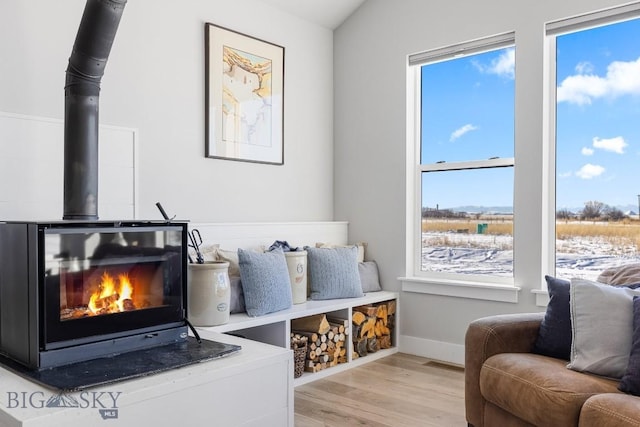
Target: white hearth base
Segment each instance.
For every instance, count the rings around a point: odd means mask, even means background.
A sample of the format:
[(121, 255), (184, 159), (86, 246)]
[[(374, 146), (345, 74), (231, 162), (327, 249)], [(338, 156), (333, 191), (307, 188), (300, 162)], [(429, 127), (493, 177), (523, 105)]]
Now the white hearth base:
[(107, 427), (142, 426), (262, 426), (293, 426), (293, 371), (291, 350), (222, 334), (202, 331), (201, 338), (241, 345), (243, 350), (225, 357), (141, 378), (116, 383), (79, 392), (63, 394), (57, 402), (76, 402), (80, 407), (46, 407), (46, 402), (59, 394), (56, 390), (46, 388), (0, 367), (0, 427), (48, 427), (103, 426)]

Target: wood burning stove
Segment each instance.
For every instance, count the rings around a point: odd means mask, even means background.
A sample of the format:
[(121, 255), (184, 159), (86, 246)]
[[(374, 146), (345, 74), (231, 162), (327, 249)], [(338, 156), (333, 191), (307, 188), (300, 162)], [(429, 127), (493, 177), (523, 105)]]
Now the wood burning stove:
[(124, 221), (120, 222), (60, 221), (56, 222), (0, 222), (0, 353), (27, 367), (37, 369), (63, 365), (93, 358), (187, 340), (186, 297), (187, 223)]
[(128, 221), (98, 221), (98, 104), (101, 78), (127, 0), (87, 0), (67, 70), (65, 86), (64, 221), (44, 222), (0, 222), (0, 363), (36, 381), (62, 389), (73, 390), (161, 371), (222, 356), (238, 350), (239, 346), (200, 340), (194, 328), (197, 344), (188, 336), (186, 311), (187, 253), (187, 224), (178, 222)]

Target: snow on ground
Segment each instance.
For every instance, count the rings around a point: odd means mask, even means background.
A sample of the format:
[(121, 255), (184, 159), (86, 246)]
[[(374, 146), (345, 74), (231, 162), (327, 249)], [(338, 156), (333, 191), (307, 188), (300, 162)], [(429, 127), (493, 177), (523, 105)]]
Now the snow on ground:
[[(513, 265), (512, 237), (475, 234), (435, 232), (423, 233), (422, 246), (422, 270), (469, 274), (493, 274), (499, 276), (512, 276)], [(601, 239), (580, 237), (556, 241), (556, 277), (568, 278), (578, 277), (593, 280), (604, 270), (611, 267), (632, 263), (640, 263), (640, 254), (634, 245), (613, 245)]]

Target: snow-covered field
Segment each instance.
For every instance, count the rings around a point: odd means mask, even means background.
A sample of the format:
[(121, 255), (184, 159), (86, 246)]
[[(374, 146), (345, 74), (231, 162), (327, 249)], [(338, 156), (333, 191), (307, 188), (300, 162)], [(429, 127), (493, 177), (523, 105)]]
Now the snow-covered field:
[[(499, 276), (512, 276), (513, 265), (512, 237), (475, 234), (433, 232), (423, 233), (422, 270), (429, 271), (474, 274), (493, 274)], [(602, 239), (594, 238), (575, 237), (567, 240), (556, 240), (556, 276), (566, 278), (578, 277), (595, 280), (600, 273), (607, 268), (631, 263), (640, 263), (640, 254), (634, 245), (621, 246), (611, 244)]]

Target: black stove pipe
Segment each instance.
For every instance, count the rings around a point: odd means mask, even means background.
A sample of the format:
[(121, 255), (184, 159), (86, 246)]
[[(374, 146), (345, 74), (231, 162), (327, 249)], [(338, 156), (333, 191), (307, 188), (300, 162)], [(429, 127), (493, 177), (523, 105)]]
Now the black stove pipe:
[(63, 219), (98, 220), (98, 139), (99, 119), (98, 114), (100, 85), (104, 70), (125, 5), (127, 0), (87, 0), (66, 72), (65, 98), (64, 145), (64, 207)]

